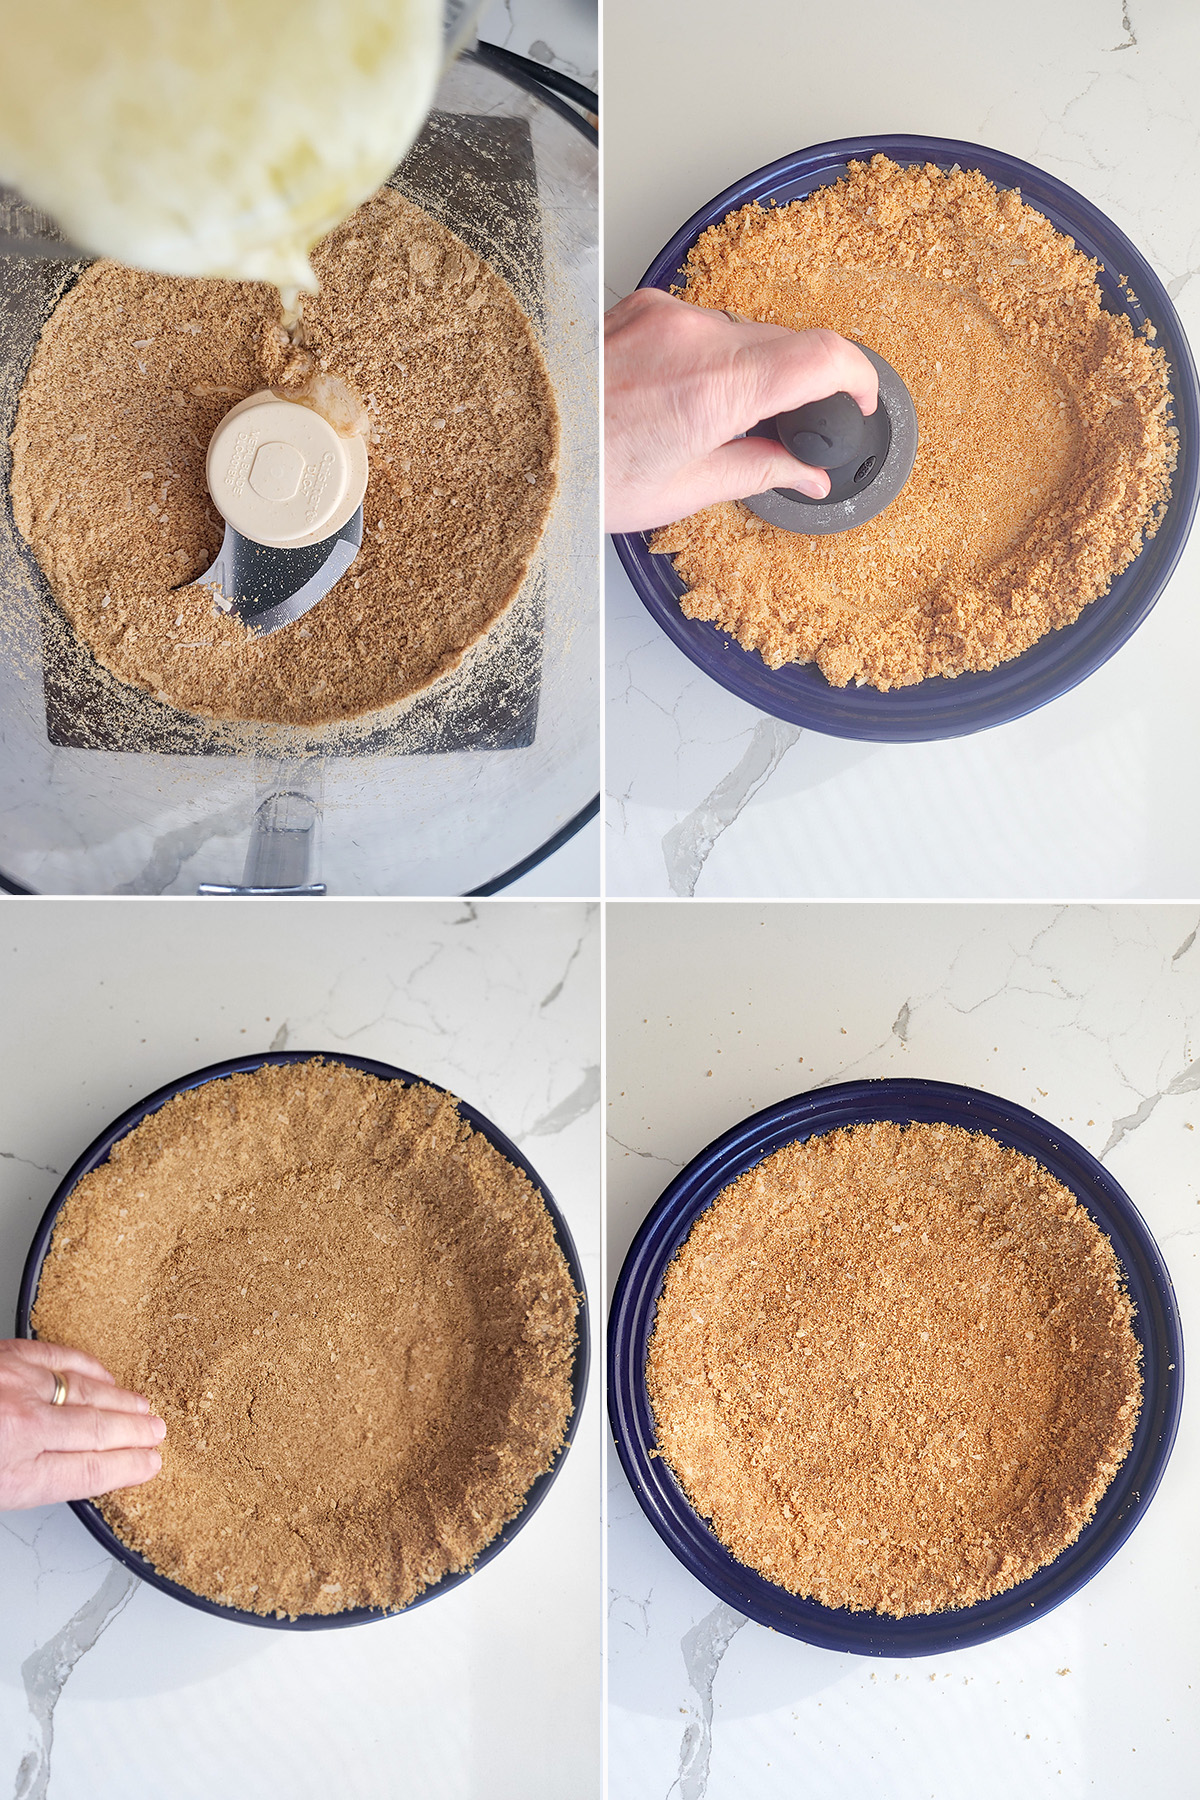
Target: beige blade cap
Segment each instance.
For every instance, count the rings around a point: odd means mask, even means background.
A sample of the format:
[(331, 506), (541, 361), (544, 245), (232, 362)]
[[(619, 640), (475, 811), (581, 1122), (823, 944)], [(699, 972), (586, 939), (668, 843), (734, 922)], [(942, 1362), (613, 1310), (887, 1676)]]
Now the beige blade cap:
[(313, 408), (262, 391), (239, 403), (224, 416), (210, 440), (206, 468), (209, 491), (224, 519), (242, 536), (267, 547), (294, 548), (315, 544), (339, 531), (355, 514), (365, 495), (368, 471), (366, 447), (361, 435), (343, 437)]

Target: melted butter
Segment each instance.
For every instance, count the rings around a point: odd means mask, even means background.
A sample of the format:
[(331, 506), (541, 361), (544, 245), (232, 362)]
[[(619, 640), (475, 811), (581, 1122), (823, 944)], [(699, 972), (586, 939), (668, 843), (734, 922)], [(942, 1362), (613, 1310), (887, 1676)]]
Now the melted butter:
[(73, 0), (0, 0), (6, 54), (0, 61), (0, 174), (46, 211), (83, 247), (156, 272), (269, 281), (280, 288), (286, 320), (296, 321), (301, 291), (316, 291), (307, 251), (381, 185), (413, 140), (428, 111), (441, 62), (441, 0)]
[(277, 329), (280, 346), (286, 349), (284, 368), (280, 378), (270, 390), (277, 398), (303, 405), (318, 413), (340, 436), (373, 438), (369, 409), (345, 380), (322, 369), (315, 354), (307, 344), (302, 316), (303, 300), (299, 297), (290, 318), (285, 304), (284, 315)]
[(271, 389), (277, 397), (306, 406), (320, 415), (342, 437), (360, 436), (367, 438), (370, 434), (370, 419), (368, 410), (346, 383), (338, 377), (316, 370), (300, 382)]

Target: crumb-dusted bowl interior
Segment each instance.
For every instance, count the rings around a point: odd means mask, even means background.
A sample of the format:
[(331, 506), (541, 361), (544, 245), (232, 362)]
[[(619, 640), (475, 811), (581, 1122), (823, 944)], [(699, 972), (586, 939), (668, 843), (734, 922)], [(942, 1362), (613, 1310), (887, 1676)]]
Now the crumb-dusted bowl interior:
[[(713, 1594), (760, 1624), (827, 1649), (894, 1657), (936, 1654), (999, 1637), (1053, 1609), (1081, 1587), (1118, 1551), (1143, 1514), (1160, 1481), (1174, 1442), (1182, 1404), (1183, 1356), (1181, 1329), (1169, 1274), (1144, 1221), (1111, 1175), (1078, 1143), (1027, 1109), (971, 1088), (941, 1082), (899, 1079), (843, 1083), (797, 1096), (749, 1117), (703, 1150), (667, 1188), (644, 1222), (625, 1260), (614, 1296), (609, 1331), (609, 1406), (611, 1426), (624, 1470), (648, 1519), (673, 1553)], [(666, 1271), (699, 1216), (728, 1185), (783, 1145), (853, 1125), (880, 1121), (944, 1123), (989, 1134), (1000, 1143), (1033, 1158), (1067, 1188), (1111, 1242), (1134, 1307), (1133, 1330), (1142, 1349), (1143, 1403), (1129, 1454), (1076, 1542), (1027, 1580), (971, 1607), (899, 1618), (824, 1606), (775, 1586), (733, 1556), (694, 1509), (660, 1451), (646, 1384), (647, 1352)]]
[[(16, 1329), (19, 1336), (33, 1336), (30, 1321), (39, 1281), (59, 1212), (80, 1179), (106, 1161), (114, 1145), (176, 1095), (207, 1082), (269, 1066), (300, 1064), (319, 1058), (383, 1079), (434, 1086), (419, 1076), (384, 1063), (325, 1051), (280, 1051), (228, 1060), (181, 1077), (136, 1104), (111, 1124), (82, 1155), (64, 1177), (37, 1229), (26, 1262), (19, 1295)], [(403, 1611), (409, 1611), (460, 1584), (497, 1556), (534, 1514), (557, 1474), (576, 1431), (588, 1377), (589, 1341), (586, 1292), (581, 1267), (569, 1229), (541, 1178), (514, 1144), (480, 1112), (461, 1100), (457, 1101), (461, 1118), (526, 1175), (544, 1202), (579, 1301), (575, 1322), (577, 1335), (571, 1381), (571, 1407), (563, 1443), (551, 1467), (532, 1482), (521, 1509), (480, 1552), (471, 1568), (446, 1575), (422, 1591)], [(104, 1548), (140, 1578), (189, 1605), (217, 1616), (252, 1625), (289, 1630), (317, 1630), (362, 1624), (397, 1614), (378, 1607), (351, 1607), (340, 1612), (277, 1617), (219, 1604), (168, 1578), (116, 1534), (92, 1501), (71, 1502), (72, 1510)]]
[(667, 290), (680, 281), (688, 254), (703, 231), (749, 203), (786, 205), (840, 179), (848, 162), (883, 154), (901, 165), (922, 164), (977, 169), (998, 188), (1013, 188), (1101, 267), (1097, 279), (1105, 309), (1126, 315), (1136, 329), (1151, 320), (1168, 361), (1179, 445), (1171, 498), (1161, 525), (1129, 567), (1067, 627), (1052, 631), (1020, 655), (990, 670), (929, 679), (885, 692), (869, 686), (832, 687), (814, 664), (788, 664), (775, 670), (712, 622), (685, 618), (678, 603), (685, 587), (668, 556), (650, 553), (648, 533), (617, 537), (617, 551), (639, 597), (664, 631), (695, 664), (724, 687), (768, 714), (830, 735), (880, 742), (923, 741), (964, 735), (1019, 718), (1071, 689), (1111, 657), (1140, 625), (1158, 598), (1182, 553), (1200, 496), (1200, 390), (1190, 348), (1170, 298), (1147, 262), (1120, 230), (1080, 194), (1034, 166), (985, 147), (955, 140), (894, 135), (838, 140), (797, 152), (748, 176), (714, 199), (683, 226), (652, 264), (640, 284)]
[[(309, 838), (305, 882), (323, 882), (329, 894), (470, 893), (499, 889), (554, 850), (594, 813), (599, 784), (598, 732), (597, 151), (582, 124), (471, 51), (444, 73), (426, 129), (388, 184), (447, 228), (508, 282), (533, 329), (556, 399), (561, 429), (557, 490), (543, 536), (513, 602), (458, 664), (418, 693), (360, 717), (316, 726), (225, 725), (178, 709), (115, 680), (65, 628), (43, 573), (16, 526), (9, 494), (9, 433), (39, 333), (78, 272), (78, 264), (9, 256), (0, 274), (6, 305), (0, 317), (0, 708), (7, 724), (0, 747), (0, 886), (36, 893), (195, 893), (200, 884), (241, 884), (265, 794), (299, 792), (320, 818)], [(14, 234), (34, 235), (48, 223), (6, 189)], [(340, 583), (320, 605), (339, 608), (348, 594)], [(398, 601), (398, 641), (410, 627)]]

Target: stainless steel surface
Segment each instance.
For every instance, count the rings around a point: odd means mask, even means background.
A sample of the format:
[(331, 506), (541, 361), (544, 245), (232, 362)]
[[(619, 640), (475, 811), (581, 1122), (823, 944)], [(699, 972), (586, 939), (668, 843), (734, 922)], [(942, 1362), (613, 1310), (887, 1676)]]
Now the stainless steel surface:
[(0, 256), (16, 256), (39, 260), (60, 261), (92, 261), (91, 253), (71, 244), (62, 238), (15, 234), (7, 231), (0, 231)]
[[(198, 887), (240, 889), (264, 793), (256, 777), (260, 757), (324, 759), (320, 877), (334, 894), (464, 894), (491, 883), (538, 853), (585, 810), (598, 789), (598, 734), (597, 159), (595, 147), (551, 108), (466, 52), (446, 71), (426, 130), (392, 184), (455, 231), (508, 280), (534, 324), (558, 400), (562, 424), (559, 489), (541, 547), (513, 607), (456, 669), (410, 702), (360, 721), (316, 728), (218, 726), (139, 696), (132, 711), (122, 703), (127, 693), (77, 645), (64, 647), (57, 608), (7, 505), (8, 443), (22, 382), (40, 331), (79, 273), (75, 262), (0, 258), (0, 737), (0, 877), (38, 893), (195, 894)], [(54, 224), (0, 190), (0, 228), (46, 239)]]

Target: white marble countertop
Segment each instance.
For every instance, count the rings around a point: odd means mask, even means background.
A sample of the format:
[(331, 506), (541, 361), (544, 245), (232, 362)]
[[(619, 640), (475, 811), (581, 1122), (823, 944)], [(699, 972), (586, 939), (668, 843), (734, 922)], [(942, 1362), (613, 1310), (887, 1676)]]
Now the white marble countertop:
[(597, 897), (600, 891), (601, 825), (599, 818), (593, 818), (579, 829), (566, 843), (536, 866), (502, 890), (505, 897)]
[[(359, 1628), (308, 1633), (269, 1631), (202, 1614), (139, 1582), (110, 1559), (64, 1505), (0, 1516), (0, 1769), (19, 1800), (262, 1800), (415, 1795), (447, 1800), (598, 1800), (601, 1635), (599, 1389), (595, 1365), (578, 1437), (542, 1506), (517, 1538), (475, 1578), (409, 1614)], [(598, 1330), (598, 909), (580, 903), (284, 901), (234, 905), (127, 900), (18, 902), (5, 908), (0, 933), (0, 1336), (11, 1332), (24, 1253), (61, 1174), (111, 1119), (168, 1080), (217, 1060), (275, 1046), (349, 1051), (412, 1069), (473, 1103), (523, 1148), (560, 1204), (580, 1252)]]
[(595, 90), (598, 84), (598, 47), (597, 0), (490, 0), (478, 23), (478, 38), (559, 70)]
[[(612, 554), (607, 565), (609, 892), (616, 895), (947, 897), (1186, 897), (1200, 890), (1200, 836), (1193, 829), (1192, 775), (1200, 750), (1194, 671), (1200, 661), (1200, 534), (1196, 536), (1154, 611), (1123, 650), (1073, 692), (1017, 723), (945, 744), (875, 746), (828, 738), (767, 718), (702, 675), (652, 623)], [(765, 0), (733, 17), (713, 0), (661, 0), (651, 9), (616, 0), (606, 8), (605, 246), (610, 299), (628, 292), (663, 245), (693, 212), (740, 176), (803, 146), (849, 135), (904, 132), (963, 138), (1022, 157), (1078, 189), (1134, 240), (1160, 275), (1194, 340), (1200, 339), (1200, 128), (1193, 75), (1200, 64), (1200, 14), (1190, 0), (994, 0), (965, 7), (950, 0), (863, 0), (850, 11)]]
[[(608, 907), (609, 1280), (646, 1212), (681, 1165), (746, 1115), (800, 1090), (845, 1078), (904, 1074), (976, 1085), (1038, 1111), (1097, 1154), (1140, 1209), (1168, 1262), (1188, 1339), (1200, 1326), (1200, 923), (1196, 908), (612, 906)], [(1195, 1527), (1200, 1438), (1195, 1406), (1185, 1399), (1183, 1423), (1159, 1493), (1124, 1548), (1083, 1590), (1046, 1617), (993, 1643), (947, 1655), (907, 1660), (851, 1657), (817, 1649), (744, 1621), (678, 1564), (646, 1520), (612, 1452), (609, 1497), (610, 1800), (792, 1800), (1003, 1800), (1123, 1800), (1129, 1795), (1193, 1796), (1200, 1764), (1200, 1540)]]

